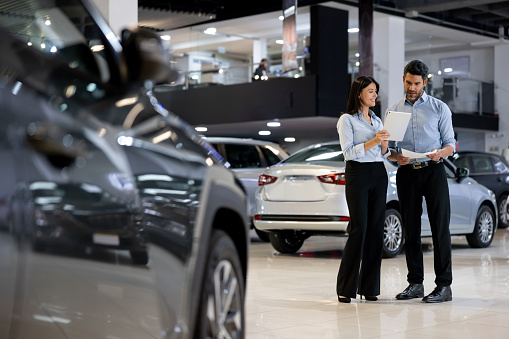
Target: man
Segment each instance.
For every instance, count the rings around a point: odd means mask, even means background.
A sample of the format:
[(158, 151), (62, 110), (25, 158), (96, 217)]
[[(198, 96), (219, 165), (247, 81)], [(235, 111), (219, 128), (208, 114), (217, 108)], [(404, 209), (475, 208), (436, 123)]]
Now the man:
[(264, 58), (263, 58), (260, 62), (259, 66), (256, 69), (253, 76), (253, 81), (260, 80), (268, 80), (268, 59)]
[[(412, 115), (403, 139), (397, 143), (391, 142), (391, 155), (388, 159), (399, 162), (396, 180), (405, 236), (405, 249), (408, 272), (407, 279), (409, 286), (402, 292), (396, 295), (396, 299), (401, 300), (419, 298), (428, 303), (438, 303), (452, 300), (451, 283), (452, 279), (451, 240), (449, 231), (450, 215), (450, 202), (446, 175), (442, 158), (446, 158), (454, 152), (455, 143), (451, 111), (445, 103), (426, 94), (424, 90), (428, 80), (428, 67), (420, 60), (413, 60), (407, 64), (404, 70), (403, 80), (406, 97), (386, 111), (395, 111), (408, 112)], [(425, 197), (431, 229), (434, 249), (435, 289), (425, 297), (423, 283), (424, 278), (423, 257), (421, 242), (421, 229), (422, 197)], [(402, 155), (403, 149), (417, 153), (433, 152), (416, 160)]]

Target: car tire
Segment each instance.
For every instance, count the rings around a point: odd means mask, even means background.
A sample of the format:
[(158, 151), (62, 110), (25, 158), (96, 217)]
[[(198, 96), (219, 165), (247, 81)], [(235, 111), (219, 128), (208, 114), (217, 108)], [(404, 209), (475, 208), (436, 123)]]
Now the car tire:
[(196, 326), (196, 333), (195, 338), (244, 338), (245, 332), (245, 314), (244, 305), (245, 285), (241, 266), (238, 253), (234, 244), (230, 237), (223, 231), (215, 230), (212, 234), (207, 255), (206, 269), (201, 294), (200, 304)]
[(254, 228), (257, 235), (262, 241), (266, 242), (270, 242), (270, 238), (269, 234), (271, 233), (263, 231), (262, 231), (256, 228)]
[(498, 228), (502, 228), (504, 229), (508, 227), (509, 225), (509, 208), (507, 198), (508, 200), (508, 196), (507, 194), (503, 194), (499, 199), (498, 207), (499, 213), (499, 219)]
[(130, 251), (131, 261), (132, 259), (133, 264), (138, 265), (146, 265), (148, 262), (148, 252), (146, 251)]
[(401, 251), (403, 247), (404, 241), (404, 233), (402, 219), (401, 215), (398, 210), (391, 208), (387, 208), (385, 214), (384, 230), (383, 243), (383, 250), (382, 254), (383, 258), (392, 258), (397, 256)]
[(483, 248), (488, 247), (491, 243), (494, 237), (495, 231), (495, 222), (494, 213), (492, 209), (484, 205), (479, 208), (477, 215), (473, 232), (470, 234), (466, 235), (467, 241), (470, 246), (474, 248)]
[(299, 232), (290, 230), (283, 231), (269, 232), (270, 241), (272, 245), (275, 249), (281, 253), (286, 254), (292, 254), (297, 252), (302, 246), (305, 239)]

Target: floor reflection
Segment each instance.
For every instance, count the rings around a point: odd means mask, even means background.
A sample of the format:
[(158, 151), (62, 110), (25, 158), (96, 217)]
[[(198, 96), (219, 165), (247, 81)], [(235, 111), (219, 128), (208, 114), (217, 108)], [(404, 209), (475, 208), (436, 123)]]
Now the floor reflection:
[[(275, 251), (270, 244), (256, 240), (251, 243), (247, 288), (246, 310), (247, 314), (247, 339), (253, 339), (378, 338), (459, 338), (463, 339), (485, 337), (504, 339), (508, 337), (509, 295), (509, 229), (497, 230), (493, 243), (487, 248), (470, 249), (464, 236), (452, 236), (453, 251), (453, 301), (441, 304), (425, 304), (419, 299), (398, 302), (394, 296), (407, 286), (406, 277), (407, 271), (404, 253), (382, 261), (381, 295), (376, 303), (358, 299), (354, 299), (351, 304), (338, 304), (335, 292), (335, 282), (346, 237), (312, 237), (305, 241), (301, 251), (292, 255), (282, 255)], [(425, 294), (434, 289), (433, 248), (430, 238), (423, 238), (425, 273)], [(251, 239), (257, 239), (254, 232)]]

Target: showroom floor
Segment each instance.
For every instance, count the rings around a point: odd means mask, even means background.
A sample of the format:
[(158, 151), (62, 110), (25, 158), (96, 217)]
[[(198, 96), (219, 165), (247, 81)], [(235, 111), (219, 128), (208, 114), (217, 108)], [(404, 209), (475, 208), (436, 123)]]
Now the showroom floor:
[[(261, 242), (253, 232), (250, 254), (246, 301), (247, 339), (299, 339), (368, 338), (415, 339), (434, 338), (463, 339), (488, 337), (492, 339), (509, 338), (509, 229), (497, 230), (495, 239), (490, 247), (485, 249), (473, 249), (468, 246), (465, 237), (453, 236), (453, 301), (437, 304), (427, 304), (418, 299), (399, 301), (394, 296), (407, 286), (406, 277), (407, 270), (403, 254), (391, 259), (384, 259), (382, 263), (381, 294), (377, 303), (356, 299), (350, 304), (339, 304), (335, 292), (336, 276), (346, 238), (312, 237), (305, 241), (301, 251), (293, 255), (283, 255), (273, 249), (270, 243)], [(433, 257), (431, 247), (431, 239), (422, 240), (425, 245), (425, 294), (431, 292), (434, 287)]]

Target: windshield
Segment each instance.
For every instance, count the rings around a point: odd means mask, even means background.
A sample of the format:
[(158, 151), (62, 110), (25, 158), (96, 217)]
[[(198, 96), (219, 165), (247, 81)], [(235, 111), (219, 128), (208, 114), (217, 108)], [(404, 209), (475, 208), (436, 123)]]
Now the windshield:
[(325, 144), (327, 145), (318, 144), (312, 147), (305, 149), (294, 154), (281, 162), (284, 163), (309, 163), (329, 161), (344, 161), (344, 157), (339, 142), (336, 144)]
[(0, 28), (19, 40), (33, 50), (64, 61), (72, 69), (79, 70), (89, 75), (97, 78), (104, 83), (110, 81), (112, 77), (117, 75), (110, 74), (110, 66), (113, 56), (107, 45), (106, 40), (100, 28), (79, 0), (19, 0), (11, 2), (0, 9)]

